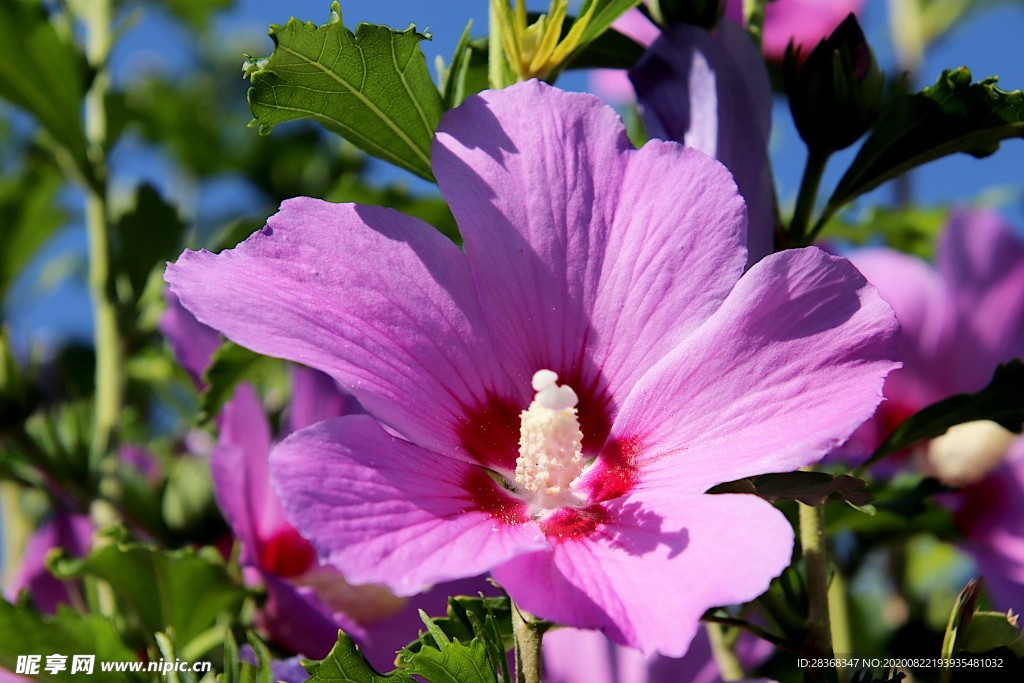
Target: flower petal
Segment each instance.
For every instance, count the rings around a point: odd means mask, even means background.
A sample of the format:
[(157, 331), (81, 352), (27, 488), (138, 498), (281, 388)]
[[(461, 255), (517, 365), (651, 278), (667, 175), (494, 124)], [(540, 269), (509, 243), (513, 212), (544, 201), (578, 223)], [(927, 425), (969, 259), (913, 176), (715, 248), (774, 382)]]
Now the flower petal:
[(213, 354), (222, 342), (218, 332), (201, 323), (187, 310), (182, 306), (178, 298), (169, 290), (165, 290), (164, 297), (167, 303), (167, 309), (158, 321), (158, 329), (170, 345), (176, 360), (186, 370), (197, 386), (202, 385), (202, 376)]
[(292, 360), (327, 373), (352, 392), (367, 411), (426, 448), (448, 452), (462, 448), (457, 432), (468, 407), (485, 402), (487, 392), (516, 396), (493, 356), (463, 253), (428, 224), (386, 208), (328, 203), (302, 197), (286, 201), (265, 228), (234, 249), (218, 254), (187, 251), (167, 269), (166, 278), (184, 305), (200, 319), (234, 341), (260, 353)]
[(929, 264), (917, 258), (889, 249), (866, 249), (850, 253), (850, 260), (878, 291), (880, 296), (891, 305), (900, 324), (899, 349), (904, 365), (889, 376), (885, 386), (885, 397), (912, 411), (918, 410), (953, 393), (946, 386), (946, 373), (934, 373), (934, 367), (945, 367), (956, 324), (953, 299), (938, 272)]
[(43, 523), (28, 540), (17, 573), (6, 588), (5, 594), (12, 602), (22, 590), (28, 591), (39, 610), (46, 614), (54, 614), (60, 604), (71, 604), (68, 585), (57, 579), (46, 567), (46, 558), (52, 549), (61, 548), (76, 557), (83, 557), (88, 553), (94, 528), (88, 517), (57, 509), (52, 518)]
[(714, 35), (699, 27), (677, 23), (666, 29), (630, 72), (647, 129), (652, 137), (676, 141), (701, 151), (721, 161), (732, 173), (741, 194), (747, 202), (749, 218), (747, 239), (749, 264), (772, 252), (774, 236), (774, 212), (772, 183), (768, 157), (768, 143), (771, 130), (772, 92), (768, 73), (761, 54), (744, 29), (730, 21), (722, 21)]
[(270, 458), (274, 482), (289, 519), (317, 549), (321, 559), (337, 567), (351, 584), (381, 583), (400, 596), (412, 596), (433, 583), (480, 574), (515, 555), (544, 546), (546, 542), (538, 527), (525, 516), (522, 503), (511, 498), (483, 469), (424, 449), (389, 434), (369, 416), (348, 416), (319, 423), (292, 435), (275, 448)]
[(956, 338), (950, 364), (943, 371), (952, 374), (951, 393), (979, 390), (988, 383), (997, 364), (1018, 357), (1024, 357), (1024, 243), (999, 214), (989, 211), (962, 211), (954, 214), (939, 244), (937, 255), (938, 263), (952, 296), (956, 298), (960, 315), (955, 326)]
[(842, 442), (873, 413), (881, 399), (884, 377), (895, 367), (897, 324), (891, 309), (849, 262), (812, 247), (775, 254), (762, 259), (745, 274), (720, 310), (649, 373), (626, 400), (608, 443), (629, 445), (635, 464), (644, 470), (644, 478), (669, 478), (661, 483), (689, 491), (703, 491), (716, 484), (762, 473), (788, 471), (817, 461)]
[(766, 502), (751, 495), (689, 495), (663, 488), (642, 490), (608, 503), (609, 521), (590, 535), (557, 544), (552, 552), (534, 553), (520, 557), (492, 571), (497, 581), (505, 587), (520, 607), (537, 615), (570, 626), (600, 628), (612, 641), (638, 649), (677, 657), (685, 654), (700, 625), (699, 619), (709, 607), (751, 601), (790, 563), (794, 533), (783, 515)]
[(291, 400), (288, 407), (287, 430), (284, 434), (290, 433), (324, 420), (352, 413), (358, 410), (358, 404), (352, 396), (341, 390), (333, 379), (323, 373), (300, 366), (293, 366), (291, 370), (292, 390)]
[(243, 564), (257, 565), (262, 540), (266, 541), (287, 524), (277, 499), (270, 487), (269, 457), (271, 446), (270, 427), (255, 389), (250, 384), (240, 384), (232, 398), (225, 405), (220, 416), (220, 433), (218, 443), (212, 454), (210, 463), (215, 495), (220, 510), (243, 548)]
[(470, 98), (443, 117), (433, 149), (433, 170), (464, 235), (466, 252), (495, 349), (517, 383), (527, 387), (534, 371), (553, 369), (581, 395), (580, 415), (586, 416), (588, 392), (610, 402), (627, 391), (642, 373), (719, 306), (744, 267), (745, 210), (726, 169), (704, 155), (671, 143), (653, 141), (640, 150), (633, 149), (619, 117), (596, 97), (559, 91), (535, 80)]
[(338, 630), (342, 629), (354, 639), (361, 640), (366, 636), (361, 627), (341, 613), (333, 613), (329, 607), (319, 600), (312, 588), (297, 586), (266, 572), (262, 572), (262, 579), (267, 591), (267, 599), (259, 615), (260, 623), (276, 643), (310, 658), (319, 659), (325, 658), (337, 641)]

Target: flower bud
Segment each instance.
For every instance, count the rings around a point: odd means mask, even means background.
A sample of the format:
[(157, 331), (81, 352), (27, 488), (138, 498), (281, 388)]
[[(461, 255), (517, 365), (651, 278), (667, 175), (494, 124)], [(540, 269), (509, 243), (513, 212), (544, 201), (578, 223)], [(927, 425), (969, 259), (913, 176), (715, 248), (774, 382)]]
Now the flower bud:
[(659, 24), (666, 25), (678, 23), (695, 25), (707, 29), (711, 29), (722, 15), (725, 9), (725, 3), (720, 0), (650, 0), (649, 7), (652, 16)]
[(785, 60), (785, 86), (796, 126), (801, 136), (810, 148), (824, 152), (832, 152), (848, 147), (868, 131), (878, 118), (883, 98), (884, 77), (854, 15), (850, 14), (826, 40), (822, 40), (801, 64), (800, 46), (789, 45)]

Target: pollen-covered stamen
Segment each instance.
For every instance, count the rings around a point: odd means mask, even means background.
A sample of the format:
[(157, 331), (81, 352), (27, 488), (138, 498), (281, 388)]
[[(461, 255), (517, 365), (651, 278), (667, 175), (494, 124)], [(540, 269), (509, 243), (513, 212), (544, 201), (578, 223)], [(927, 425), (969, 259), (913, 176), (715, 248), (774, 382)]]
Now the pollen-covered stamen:
[(570, 489), (571, 483), (582, 474), (586, 461), (582, 453), (582, 436), (576, 408), (578, 398), (571, 387), (557, 385), (557, 374), (549, 370), (539, 370), (533, 377), (532, 385), (537, 393), (529, 408), (521, 413), (521, 423), (519, 447), (520, 454), (517, 459), (515, 476), (517, 487), (523, 492), (533, 495), (535, 504), (541, 508), (552, 508), (578, 503)]

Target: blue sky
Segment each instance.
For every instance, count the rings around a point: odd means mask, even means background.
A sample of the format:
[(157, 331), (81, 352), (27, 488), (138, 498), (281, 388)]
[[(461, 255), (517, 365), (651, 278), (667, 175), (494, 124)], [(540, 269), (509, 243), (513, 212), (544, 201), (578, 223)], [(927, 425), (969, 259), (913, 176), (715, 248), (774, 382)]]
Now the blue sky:
[[(1004, 3), (960, 23), (929, 52), (917, 83), (931, 83), (943, 68), (967, 65), (977, 78), (998, 74), (1005, 89), (1024, 87), (1024, 3)], [(84, 285), (75, 277), (42, 295), (27, 282), (61, 254), (83, 254), (85, 244), (83, 227), (75, 224), (57, 238), (42, 254), (31, 274), (12, 292), (11, 321), (19, 346), (39, 341), (52, 343), (69, 336), (87, 339), (91, 333), (91, 313)], [(962, 155), (935, 163), (914, 174), (915, 199), (925, 204), (944, 202), (971, 203), (983, 192), (999, 195), (1000, 209), (1020, 228), (1024, 228), (1024, 141), (1007, 141), (995, 156), (981, 161)], [(485, 32), (487, 0), (346, 0), (341, 4), (346, 25), (364, 21), (402, 28), (414, 22), (420, 30), (429, 29), (434, 39), (423, 44), (429, 65), (437, 55), (449, 56), (468, 19), (473, 17), (476, 35)], [(156, 12), (144, 12), (123, 37), (114, 56), (115, 80), (124, 83), (145, 69), (159, 69), (188, 76), (192, 35)], [(265, 32), (270, 23), (284, 23), (290, 15), (320, 23), (327, 19), (329, 0), (241, 0), (235, 9), (217, 19), (217, 30), (242, 54), (267, 55), (273, 47)], [(804, 158), (802, 143), (788, 122), (786, 106), (780, 101), (775, 108), (776, 130), (771, 148), (781, 200), (785, 206), (793, 201)], [(127, 187), (144, 178), (174, 194), (174, 168), (163, 157), (138, 145), (127, 145), (114, 157), (115, 179)], [(883, 66), (891, 65), (885, 0), (868, 0), (863, 22)], [(198, 198), (199, 203), (227, 204), (247, 200), (229, 180)], [(379, 177), (402, 180), (420, 191), (429, 192), (434, 188), (404, 172), (380, 166)], [(834, 158), (823, 184), (824, 192), (833, 187), (853, 152), (849, 151)], [(571, 74), (559, 84), (567, 89), (584, 90), (588, 83), (584, 74)], [(888, 202), (892, 189), (882, 186), (867, 201)], [(237, 92), (225, 92), (225, 97), (245, 98), (246, 83), (239, 77)], [(80, 202), (73, 194), (67, 200), (73, 208)], [(539, 9), (546, 3), (529, 3)]]

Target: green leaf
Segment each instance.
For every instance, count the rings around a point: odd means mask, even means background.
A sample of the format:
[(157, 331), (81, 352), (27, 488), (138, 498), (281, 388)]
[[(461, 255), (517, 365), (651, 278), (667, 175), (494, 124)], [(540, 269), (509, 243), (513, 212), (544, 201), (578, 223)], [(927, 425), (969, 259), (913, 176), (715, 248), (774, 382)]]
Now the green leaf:
[(436, 623), (421, 611), (420, 615), (434, 643), (435, 647), (422, 647), (415, 651), (403, 650), (399, 655), (399, 660), (407, 672), (422, 676), (432, 683), (498, 683), (498, 677), (494, 663), (488, 652), (484, 640), (474, 637), (467, 644), (457, 639), (450, 639)]
[(250, 70), (249, 104), (255, 120), (249, 125), (258, 125), (262, 134), (268, 133), (276, 124), (302, 118), (312, 119), (369, 153), (432, 181), (429, 147), (443, 110), (442, 99), (429, 74), (419, 43), (426, 38), (412, 27), (400, 32), (378, 25), (360, 24), (354, 34), (341, 23), (339, 6), (336, 2), (332, 5), (332, 21), (321, 26), (292, 19), (284, 26), (272, 25), (270, 35), (277, 46), (266, 64), (258, 63)]
[(416, 683), (410, 674), (397, 670), (387, 674), (377, 673), (366, 660), (352, 639), (343, 632), (339, 631), (338, 641), (324, 660), (317, 662), (302, 662), (310, 676), (309, 682), (332, 683)]
[(753, 494), (772, 502), (787, 500), (796, 500), (808, 505), (820, 505), (830, 498), (834, 497), (856, 506), (865, 506), (873, 500), (873, 496), (864, 491), (867, 482), (847, 475), (834, 475), (823, 472), (797, 471), (793, 472), (761, 475), (718, 485), (707, 491), (713, 494), (732, 493)]
[(88, 168), (85, 136), (82, 121), (82, 110), (87, 70), (84, 59), (77, 50), (69, 30), (58, 30), (48, 17), (41, 3), (31, 0), (4, 0), (0, 5), (0, 96), (31, 113), (58, 143), (68, 151), (82, 170)]
[[(448, 640), (459, 639), (467, 642), (475, 637), (497, 641), (502, 653), (513, 647), (513, 637), (511, 617), (511, 603), (507, 597), (484, 597), (456, 596), (448, 598), (447, 617), (431, 618), (432, 622)], [(406, 647), (409, 652), (417, 652), (425, 646), (433, 646), (433, 641), (421, 637)], [(480, 629), (489, 627), (493, 624), (495, 630), (491, 633)]]
[(134, 206), (113, 225), (112, 240), (113, 268), (119, 279), (116, 284), (120, 300), (128, 305), (138, 301), (154, 268), (163, 269), (164, 263), (175, 258), (180, 252), (184, 226), (175, 207), (164, 200), (153, 186), (147, 183), (138, 188)]
[(180, 20), (198, 29), (204, 29), (208, 27), (214, 14), (227, 9), (235, 5), (235, 0), (143, 0), (143, 4), (152, 4), (163, 8)]
[(217, 524), (209, 524), (210, 520), (217, 520), (217, 511), (209, 465), (205, 459), (187, 457), (177, 458), (171, 467), (162, 500), (162, 517), (168, 528), (176, 533), (198, 532), (211, 528), (217, 528)]
[(957, 649), (973, 653), (983, 653), (999, 647), (1008, 647), (1020, 656), (1024, 656), (1024, 643), (1018, 623), (1018, 616), (999, 612), (985, 612), (975, 612), (965, 632), (961, 634), (957, 641)]
[(472, 49), (469, 44), (472, 20), (470, 20), (465, 29), (455, 50), (450, 64), (443, 74), (439, 74), (439, 79), (442, 84), (442, 96), (444, 108), (448, 109), (458, 106), (467, 97), (466, 86), (472, 59)]
[(994, 153), (1003, 139), (1024, 137), (1024, 91), (1005, 92), (996, 87), (994, 77), (973, 84), (970, 70), (962, 68), (944, 71), (935, 84), (916, 94), (898, 94), (885, 110), (831, 197), (825, 212), (825, 218), (854, 198), (916, 167), (939, 158), (961, 152), (981, 158)]
[(949, 213), (948, 207), (884, 207), (872, 206), (863, 218), (854, 222), (846, 220), (842, 217), (829, 222), (823, 231), (831, 239), (845, 240), (857, 245), (867, 246), (880, 236), (890, 248), (929, 260), (933, 258), (937, 237), (946, 224)]
[(4, 217), (4, 238), (0, 242), (0, 303), (4, 300), (14, 280), (38, 251), (67, 220), (67, 215), (58, 202), (58, 196), (64, 185), (63, 178), (52, 163), (46, 163), (37, 152), (30, 152), (23, 161), (23, 166), (18, 173), (0, 178), (0, 216)]
[(631, 68), (642, 55), (645, 48), (630, 38), (614, 30), (607, 30), (578, 52), (569, 66), (568, 69), (590, 69), (594, 68), (627, 69)]
[(236, 614), (248, 595), (247, 590), (232, 580), (218, 554), (213, 549), (164, 551), (147, 545), (111, 541), (94, 548), (86, 558), (74, 558), (66, 555), (54, 557), (50, 563), (50, 570), (60, 578), (67, 579), (92, 576), (109, 582), (118, 596), (123, 599), (137, 615), (149, 634), (173, 629), (181, 648), (187, 650), (191, 642), (218, 623), (223, 614)]
[(955, 602), (949, 617), (942, 644), (941, 657), (950, 660), (958, 649), (957, 644), (968, 628), (974, 612), (977, 601), (980, 595), (982, 584), (981, 580), (971, 580), (960, 593)]
[[(15, 671), (18, 655), (43, 654), (42, 664), (45, 665), (47, 654), (67, 655), (68, 670), (54, 674), (48, 674), (42, 666), (33, 680), (74, 683), (89, 678), (82, 673), (70, 674), (72, 655), (95, 655), (94, 677), (99, 678), (100, 662), (137, 661), (135, 653), (121, 641), (111, 621), (97, 615), (82, 615), (64, 607), (59, 608), (56, 616), (42, 616), (26, 604), (15, 605), (0, 599), (0, 667)], [(142, 675), (124, 672), (104, 672), (101, 679), (113, 683), (133, 683), (147, 680)]]
[(257, 662), (256, 666), (240, 660), (238, 646), (232, 633), (227, 630), (224, 641), (224, 671), (218, 678), (219, 683), (274, 683), (270, 654), (265, 644), (251, 632), (247, 633), (247, 638), (257, 657)]
[(628, 10), (640, 4), (640, 0), (586, 0), (580, 10), (579, 15), (584, 16), (592, 10), (593, 15), (583, 31), (579, 42), (580, 46), (574, 54), (578, 54), (581, 50), (607, 31), (615, 20)]
[(216, 416), (233, 394), (236, 386), (241, 382), (258, 378), (267, 360), (266, 358), (226, 340), (216, 351), (203, 375), (203, 381), (207, 385), (200, 396), (200, 413), (198, 419), (200, 423), (208, 422)]
[(884, 441), (860, 470), (865, 469), (887, 456), (925, 440), (936, 438), (955, 425), (980, 420), (993, 420), (1012, 432), (1020, 433), (1024, 424), (1024, 392), (1020, 391), (1024, 383), (1024, 362), (1018, 359), (997, 368), (991, 381), (984, 389), (972, 394), (959, 394), (931, 405), (910, 417), (898, 426)]

